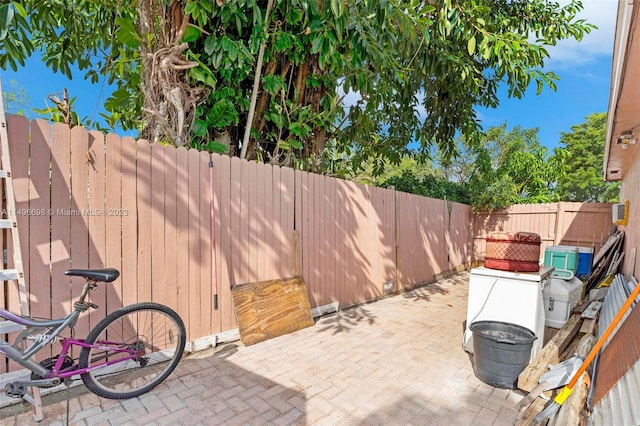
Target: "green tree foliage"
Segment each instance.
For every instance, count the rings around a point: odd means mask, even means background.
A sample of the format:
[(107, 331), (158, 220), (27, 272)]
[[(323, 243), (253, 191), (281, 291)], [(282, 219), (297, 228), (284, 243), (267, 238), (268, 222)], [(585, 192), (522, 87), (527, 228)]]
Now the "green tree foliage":
[(30, 114), (31, 104), (30, 96), (24, 87), (19, 84), (16, 80), (11, 80), (8, 82), (3, 84), (2, 90), (3, 90), (4, 107), (6, 113), (24, 115), (31, 118), (31, 112)]
[(558, 201), (556, 190), (556, 183), (563, 173), (564, 150), (557, 149), (554, 156), (550, 156), (548, 150), (540, 144), (538, 137), (538, 129), (523, 129), (518, 126), (508, 130), (506, 123), (500, 126), (489, 128), (480, 143), (469, 147), (463, 137), (456, 138), (457, 148), (455, 157), (448, 159), (440, 152), (439, 161), (434, 165), (419, 163), (414, 157), (406, 156), (397, 165), (387, 161), (380, 164), (375, 161), (368, 162), (365, 168), (352, 179), (359, 182), (382, 187), (393, 186), (396, 190), (441, 199), (446, 198), (450, 200), (472, 205), (475, 210), (498, 210), (514, 204), (543, 203)]
[(538, 129), (523, 129), (517, 126), (508, 131), (506, 123), (500, 126), (490, 128), (480, 144), (469, 149), (465, 167), (453, 167), (464, 169), (468, 182), (469, 195), (472, 200), (471, 205), (477, 210), (493, 210), (503, 208), (513, 204), (540, 203), (554, 202), (558, 200), (555, 190), (555, 184), (562, 174), (564, 157), (561, 151), (556, 151), (556, 155), (550, 156), (547, 148), (541, 145), (538, 138)]
[[(582, 5), (576, 1), (563, 7), (546, 1), (443, 1), (434, 6), (425, 2), (369, 1), (333, 1), (321, 3), (298, 1), (276, 2), (268, 24), (265, 66), (249, 155), (287, 164), (292, 158), (305, 160), (306, 167), (319, 171), (325, 171), (327, 148), (344, 154), (355, 167), (371, 158), (398, 161), (410, 152), (406, 143), (413, 141), (419, 143), (419, 154), (429, 156), (433, 142), (449, 157), (454, 151), (453, 136), (459, 131), (470, 141), (479, 142), (481, 134), (475, 111), (478, 106), (497, 106), (497, 85), (506, 82), (510, 96), (521, 97), (529, 83), (535, 82), (540, 91), (545, 85), (554, 88), (555, 74), (541, 70), (548, 53), (544, 47), (564, 38), (580, 38), (592, 27), (576, 17)], [(251, 1), (220, 1), (221, 8), (203, 0), (188, 2), (187, 12), (205, 32), (191, 45), (194, 52), (205, 52), (199, 58), (212, 73), (198, 78), (217, 84), (199, 115), (198, 127), (202, 135), (225, 129), (236, 141), (242, 131), (250, 84), (254, 71), (252, 58), (264, 36), (262, 30), (264, 11)], [(210, 119), (207, 115), (212, 107), (217, 110), (223, 111)], [(346, 103), (344, 95), (355, 94), (351, 102)], [(228, 116), (227, 122), (219, 122), (221, 116)], [(239, 90), (237, 81), (244, 81)]]
[(497, 87), (505, 83), (510, 96), (521, 97), (529, 85), (554, 88), (556, 75), (542, 70), (549, 55), (545, 47), (567, 38), (580, 39), (594, 27), (578, 17), (582, 4), (576, 0), (564, 5), (544, 0), (442, 0), (427, 2), (416, 0), (327, 0), (276, 0), (266, 23), (266, 0), (141, 0), (123, 3), (109, 0), (30, 0), (5, 2), (0, 7), (0, 67), (17, 67), (36, 49), (43, 49), (43, 60), (53, 69), (69, 74), (73, 62), (93, 80), (102, 75), (118, 86), (107, 102), (108, 122), (125, 128), (138, 127), (145, 138), (213, 150), (229, 145), (232, 156), (239, 152), (237, 142), (245, 129), (258, 48), (266, 42), (265, 61), (247, 157), (323, 172), (337, 157), (346, 158), (355, 169), (371, 157), (396, 162), (411, 152), (406, 145), (412, 141), (419, 145), (418, 154), (427, 158), (435, 144), (448, 159), (455, 154), (454, 136), (461, 133), (472, 146), (483, 142), (476, 109), (498, 105)]
[(384, 188), (392, 187), (399, 191), (440, 199), (445, 199), (467, 204), (472, 202), (466, 183), (461, 181), (455, 182), (447, 180), (440, 170), (435, 170), (427, 164), (421, 164), (410, 156), (405, 156), (398, 165), (386, 164), (381, 172), (376, 172), (373, 165), (369, 164), (351, 180)]
[(619, 182), (606, 182), (603, 177), (603, 162), (605, 138), (606, 113), (593, 113), (586, 117), (586, 122), (571, 127), (571, 131), (567, 133), (562, 133), (560, 141), (566, 152), (566, 158), (563, 165), (563, 173), (559, 179), (557, 191), (561, 200), (584, 202), (616, 202), (619, 198)]
[(157, 91), (163, 95), (178, 87), (173, 98), (182, 98), (191, 94), (188, 85), (182, 92), (183, 86), (175, 83), (181, 78), (186, 78), (186, 61), (182, 61), (180, 46), (183, 2), (177, 1), (142, 0), (126, 2), (107, 0), (36, 0), (10, 1), (2, 0), (0, 7), (0, 68), (16, 70), (25, 64), (25, 59), (36, 51), (40, 51), (44, 63), (51, 69), (72, 79), (72, 66), (77, 67), (87, 80), (97, 83), (100, 79), (115, 86), (115, 91), (106, 99), (104, 107), (109, 112), (103, 116), (109, 126), (140, 130), (140, 136), (153, 140), (173, 138), (172, 143), (181, 140), (174, 130), (179, 115), (173, 105), (164, 97), (158, 100)]

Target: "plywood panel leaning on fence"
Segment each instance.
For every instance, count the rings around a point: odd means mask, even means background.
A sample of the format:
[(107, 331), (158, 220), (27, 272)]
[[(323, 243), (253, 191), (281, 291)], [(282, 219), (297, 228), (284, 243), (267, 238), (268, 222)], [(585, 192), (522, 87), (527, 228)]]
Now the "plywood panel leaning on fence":
[(306, 287), (302, 276), (236, 285), (232, 289), (232, 293), (241, 341), (246, 345), (253, 344), (308, 327), (314, 324)]

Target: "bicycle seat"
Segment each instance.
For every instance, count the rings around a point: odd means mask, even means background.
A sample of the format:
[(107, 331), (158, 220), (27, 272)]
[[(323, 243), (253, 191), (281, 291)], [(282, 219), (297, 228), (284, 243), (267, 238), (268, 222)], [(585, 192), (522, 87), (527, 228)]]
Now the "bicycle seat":
[(103, 269), (70, 269), (65, 271), (64, 274), (70, 276), (81, 276), (93, 280), (103, 282), (111, 282), (118, 278), (120, 274), (119, 271), (114, 268), (105, 268)]

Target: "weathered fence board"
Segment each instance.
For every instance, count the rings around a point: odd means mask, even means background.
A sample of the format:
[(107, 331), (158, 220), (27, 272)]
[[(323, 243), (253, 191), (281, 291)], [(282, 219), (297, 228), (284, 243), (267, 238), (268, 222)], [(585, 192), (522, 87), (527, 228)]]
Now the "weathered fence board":
[[(106, 219), (105, 230), (106, 239), (105, 246), (105, 257), (104, 262), (105, 266), (122, 270), (122, 221), (125, 213), (122, 207), (122, 195), (121, 191), (122, 183), (122, 140), (117, 136), (109, 133), (106, 137), (106, 151), (105, 178), (106, 182), (105, 209), (112, 209), (114, 214)], [(107, 286), (107, 293), (106, 308), (107, 312), (111, 312), (122, 306), (122, 280), (118, 279)], [(160, 246), (165, 247), (164, 240)], [(58, 273), (52, 277), (62, 276)], [(164, 230), (164, 217), (162, 226)]]
[(538, 233), (541, 237), (541, 259), (547, 246), (558, 245), (568, 245), (592, 248), (597, 252), (607, 239), (611, 231), (612, 222), (611, 217), (611, 203), (587, 203), (561, 202), (559, 203), (520, 205), (512, 206), (507, 209), (490, 213), (479, 212), (473, 216), (473, 259), (480, 259), (484, 258), (486, 243), (486, 236), (493, 231), (508, 231), (512, 232), (521, 231)]

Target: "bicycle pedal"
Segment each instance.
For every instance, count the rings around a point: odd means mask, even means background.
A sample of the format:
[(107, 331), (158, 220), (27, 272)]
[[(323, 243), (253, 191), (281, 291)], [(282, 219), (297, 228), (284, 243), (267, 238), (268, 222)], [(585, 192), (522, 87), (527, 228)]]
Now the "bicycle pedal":
[(12, 382), (5, 385), (5, 392), (7, 396), (14, 398), (22, 398), (27, 392), (27, 387), (24, 383), (20, 382)]

